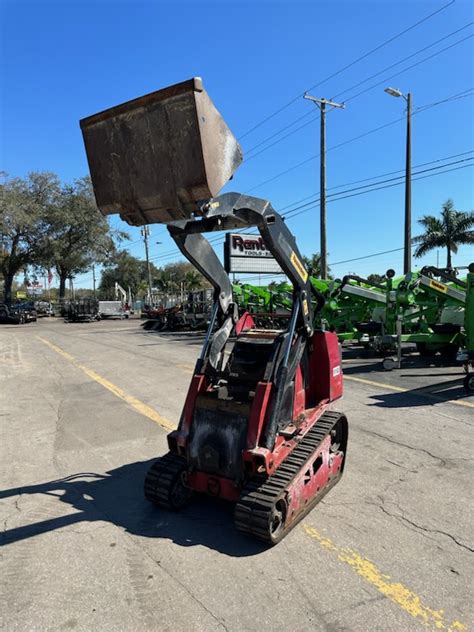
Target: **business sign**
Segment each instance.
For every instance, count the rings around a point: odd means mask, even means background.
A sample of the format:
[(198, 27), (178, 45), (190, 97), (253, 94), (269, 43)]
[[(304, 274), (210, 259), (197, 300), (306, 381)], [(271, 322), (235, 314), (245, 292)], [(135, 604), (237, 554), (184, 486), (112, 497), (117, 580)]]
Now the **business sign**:
[(224, 245), (224, 262), (226, 271), (234, 273), (268, 273), (281, 274), (282, 270), (270, 251), (266, 247), (263, 238), (258, 235), (227, 233)]

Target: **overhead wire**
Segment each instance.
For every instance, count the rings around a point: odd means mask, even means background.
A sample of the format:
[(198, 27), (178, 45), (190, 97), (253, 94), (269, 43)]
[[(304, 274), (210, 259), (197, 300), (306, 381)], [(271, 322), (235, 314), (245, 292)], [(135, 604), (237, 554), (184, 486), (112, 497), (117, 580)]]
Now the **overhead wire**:
[[(424, 59), (417, 62), (395, 74), (385, 78), (379, 82), (350, 97), (344, 101), (344, 104), (387, 82), (397, 76), (425, 62), (455, 46), (473, 37), (473, 34), (472, 34), (462, 39)], [(306, 127), (319, 118), (319, 112), (317, 112), (310, 120), (289, 132), (263, 148), (259, 151), (246, 158), (245, 163), (250, 161), (299, 131), (300, 130)], [(345, 92), (351, 90), (368, 80), (363, 80), (354, 86), (332, 97), (334, 99)], [(291, 124), (269, 137), (259, 145), (276, 136), (284, 129), (286, 129), (292, 125)], [(440, 101), (438, 104), (442, 103), (444, 101)], [(301, 119), (301, 117), (292, 124)], [(469, 26), (473, 24), (472, 21)], [(431, 105), (434, 107), (435, 103)], [(456, 98), (462, 98), (461, 96)], [(328, 110), (329, 113), (332, 110)]]
[[(321, 154), (318, 152), (274, 175), (246, 190), (245, 193), (248, 193), (285, 175), (318, 158)], [(406, 120), (406, 116), (401, 116), (380, 126), (371, 129), (358, 135), (327, 148), (326, 153), (333, 150), (361, 139), (397, 123), (398, 122)], [(428, 104), (415, 109), (411, 115), (414, 116), (423, 112), (437, 105), (473, 95), (467, 94), (468, 90), (463, 91), (465, 92), (455, 94), (435, 103)]]
[(311, 86), (266, 117), (253, 126), (244, 133), (239, 136), (239, 140), (244, 138), (260, 127), (269, 120), (273, 118), (297, 101), (307, 92), (316, 88), (344, 72), (394, 41), (422, 24), (449, 7), (454, 4), (455, 0), (450, 1), (418, 21), (389, 38), (343, 67)]
[[(339, 197), (334, 197), (327, 200), (327, 203), (335, 202), (341, 200), (366, 194), (404, 184), (403, 179), (402, 181), (378, 186), (379, 182), (375, 183), (368, 190), (362, 191), (348, 190), (334, 195)], [(445, 174), (451, 172), (456, 171), (474, 166), (473, 163), (468, 165), (463, 165), (435, 173), (430, 173), (413, 178), (412, 181), (420, 180)], [(310, 203), (313, 206), (304, 205), (306, 208), (296, 208), (285, 215), (285, 220), (290, 220), (312, 209), (319, 202), (319, 198)], [(162, 261), (171, 259), (178, 254), (176, 249), (149, 259), (152, 261)], [(451, 163), (430, 169), (414, 173), (415, 176), (430, 171), (444, 168), (453, 164), (465, 161), (456, 161), (455, 163)], [(225, 240), (220, 236), (213, 239), (209, 239), (209, 243), (215, 246), (223, 244)], [(245, 229), (242, 232), (250, 235), (258, 233), (246, 232), (250, 229)], [(349, 193), (346, 195), (341, 195), (344, 193)], [(466, 160), (474, 160), (473, 158)], [(401, 179), (402, 177), (395, 179)]]
[[(315, 111), (309, 111), (261, 141), (246, 151), (247, 156), (256, 149), (288, 129), (300, 121), (311, 115), (311, 119), (290, 132), (259, 152), (246, 158), (246, 162), (254, 158), (273, 146), (306, 127), (319, 118), (319, 112)], [(330, 99), (333, 100), (354, 89), (400, 64), (434, 46), (473, 25), (473, 21), (468, 23), (437, 40), (394, 63), (369, 76), (350, 87), (335, 95)], [(414, 67), (410, 66), (409, 68), (401, 70), (400, 74)], [(381, 81), (384, 82), (395, 76), (390, 76)], [(436, 55), (441, 53), (448, 49), (444, 49), (434, 54)], [(430, 57), (418, 63), (422, 63), (432, 58)], [(373, 89), (377, 84), (367, 90)], [(348, 100), (360, 95), (362, 92)], [(453, 46), (458, 44), (456, 42)]]
[[(330, 194), (327, 196), (329, 202), (335, 196), (339, 196), (343, 194), (350, 193), (357, 191), (361, 188), (373, 188), (378, 186), (377, 190), (385, 187), (379, 187), (378, 185), (387, 183), (399, 179), (404, 178), (404, 174), (396, 178), (392, 178), (373, 183), (372, 185), (365, 185), (365, 187), (357, 187), (336, 193)], [(289, 219), (297, 213), (294, 212), (306, 207), (311, 206), (319, 202), (319, 198), (317, 197), (306, 203), (291, 209), (287, 213), (283, 215), (285, 219)], [(464, 160), (456, 161), (428, 169), (417, 172), (412, 172), (412, 176), (421, 174), (430, 171), (441, 169), (454, 164), (458, 164), (467, 160), (473, 160), (474, 158), (469, 158)], [(413, 167), (413, 169), (417, 169), (417, 168), (438, 162), (447, 160), (451, 158), (466, 155), (469, 153), (473, 153), (473, 149), (468, 152), (465, 152), (441, 159), (420, 164)], [(176, 249), (171, 250), (151, 258), (150, 260), (157, 260), (163, 258), (168, 258), (168, 255), (172, 256), (176, 254)], [(220, 236), (217, 236), (208, 240), (211, 244), (216, 243), (219, 241), (224, 242)], [(371, 180), (382, 177), (385, 175), (391, 175), (398, 172), (388, 172), (365, 180)], [(335, 186), (330, 189), (341, 188), (350, 184), (355, 184), (364, 180), (339, 185)], [(278, 210), (280, 213), (291, 205), (289, 205)], [(245, 229), (241, 232), (245, 232), (251, 229)]]

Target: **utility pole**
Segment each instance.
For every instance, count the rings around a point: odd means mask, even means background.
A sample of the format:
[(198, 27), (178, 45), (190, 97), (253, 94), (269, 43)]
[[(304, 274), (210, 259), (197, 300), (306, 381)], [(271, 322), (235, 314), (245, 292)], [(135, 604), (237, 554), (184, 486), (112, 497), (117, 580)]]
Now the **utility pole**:
[[(305, 93), (304, 98), (313, 102), (320, 110), (320, 253), (321, 267), (320, 278), (324, 279), (327, 278), (327, 249), (326, 226), (326, 137), (325, 118), (328, 111), (335, 108), (344, 109), (345, 105), (341, 104), (322, 98), (316, 98)], [(327, 105), (330, 109), (326, 110)]]
[(93, 283), (93, 294), (94, 300), (96, 297), (96, 284), (95, 269), (95, 265), (92, 265)]
[(404, 274), (411, 272), (411, 181), (411, 126), (412, 104), (412, 93), (407, 93), (406, 95), (396, 88), (388, 87), (383, 90), (391, 96), (404, 98), (407, 104), (406, 146), (405, 192), (405, 207), (404, 230)]
[(149, 235), (149, 230), (148, 226), (142, 226), (141, 233), (144, 239), (145, 251), (148, 275), (148, 302), (151, 307), (152, 305), (152, 282), (151, 265), (149, 259), (148, 239)]

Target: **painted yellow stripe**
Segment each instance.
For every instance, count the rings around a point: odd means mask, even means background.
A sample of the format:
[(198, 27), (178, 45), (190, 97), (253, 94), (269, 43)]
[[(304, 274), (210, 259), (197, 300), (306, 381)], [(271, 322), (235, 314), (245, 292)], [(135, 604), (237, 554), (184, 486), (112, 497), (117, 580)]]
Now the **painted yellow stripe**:
[(417, 594), (400, 583), (390, 581), (390, 577), (379, 570), (373, 562), (361, 556), (354, 550), (337, 546), (332, 540), (307, 524), (303, 524), (303, 529), (308, 536), (319, 543), (324, 549), (332, 553), (343, 563), (347, 565), (356, 573), (403, 610), (431, 630), (445, 630), (449, 632), (456, 632), (467, 631), (467, 627), (461, 622), (456, 620), (451, 622), (446, 621), (443, 609), (436, 610), (425, 605)]
[(474, 403), (452, 399), (448, 400), (429, 392), (425, 392), (420, 389), (411, 390), (380, 382), (352, 376), (344, 375), (344, 380), (352, 381), (366, 384), (398, 392), (409, 393), (415, 395), (421, 396), (438, 401), (442, 403), (447, 403), (465, 407), (474, 408)]
[(36, 336), (39, 340), (67, 360), (77, 368), (84, 372), (88, 377), (95, 381), (134, 408), (136, 411), (150, 419), (167, 430), (173, 430), (177, 427), (171, 422), (157, 413), (157, 411), (120, 388), (91, 369), (78, 362), (72, 355), (48, 340), (40, 336)]

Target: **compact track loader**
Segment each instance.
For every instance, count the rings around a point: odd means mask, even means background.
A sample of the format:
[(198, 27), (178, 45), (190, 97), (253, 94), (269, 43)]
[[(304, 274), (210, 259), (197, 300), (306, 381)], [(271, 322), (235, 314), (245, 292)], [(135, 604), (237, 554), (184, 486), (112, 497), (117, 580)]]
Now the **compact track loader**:
[[(146, 498), (160, 507), (173, 510), (182, 508), (194, 493), (206, 493), (235, 503), (235, 524), (238, 530), (274, 545), (339, 481), (344, 468), (349, 428), (344, 414), (330, 411), (330, 404), (343, 395), (343, 379), (337, 334), (314, 330), (313, 301), (319, 311), (325, 300), (311, 284), (293, 235), (268, 201), (235, 193), (216, 195), (241, 162), (240, 148), (202, 87), (200, 80), (194, 79), (121, 105), (81, 121), (98, 206), (104, 213), (117, 212), (128, 222), (137, 225), (152, 222), (164, 222), (181, 252), (210, 282), (214, 289), (214, 304), (203, 348), (198, 358), (177, 430), (168, 435), (169, 452), (158, 458), (149, 471), (144, 484)], [(293, 287), (292, 308), (286, 319), (287, 326), (280, 329), (259, 329), (248, 312), (239, 317), (228, 275), (203, 233), (247, 228), (256, 227)]]

